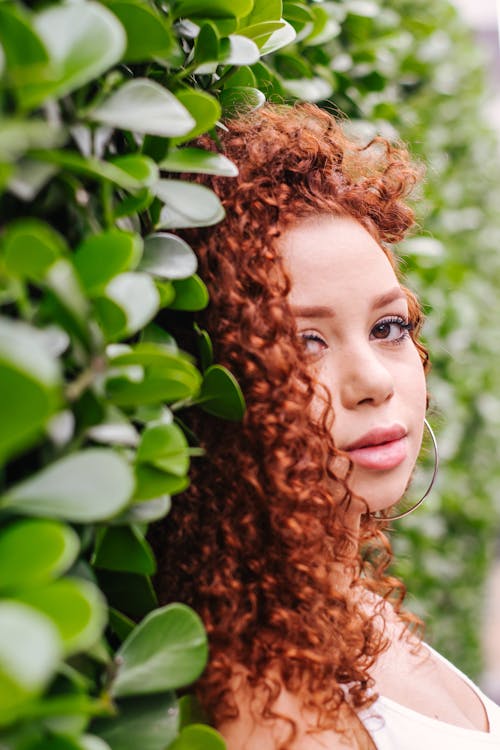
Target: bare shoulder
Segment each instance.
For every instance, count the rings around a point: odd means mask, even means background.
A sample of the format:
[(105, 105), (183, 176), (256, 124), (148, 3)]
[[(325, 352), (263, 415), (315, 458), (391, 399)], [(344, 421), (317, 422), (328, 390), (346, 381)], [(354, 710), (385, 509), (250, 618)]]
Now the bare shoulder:
[[(239, 674), (232, 683), (239, 712), (238, 718), (224, 723), (217, 727), (225, 739), (228, 750), (277, 750), (286, 742), (286, 750), (371, 750), (374, 746), (359, 719), (346, 706), (342, 723), (352, 730), (345, 733), (328, 730), (312, 732), (314, 725), (313, 719), (304, 712), (299, 698), (283, 688), (273, 707), (276, 718), (264, 719), (262, 715), (263, 699), (249, 687), (243, 674)], [(294, 739), (290, 741), (292, 724), (296, 725)], [(357, 738), (353, 740), (353, 732)]]

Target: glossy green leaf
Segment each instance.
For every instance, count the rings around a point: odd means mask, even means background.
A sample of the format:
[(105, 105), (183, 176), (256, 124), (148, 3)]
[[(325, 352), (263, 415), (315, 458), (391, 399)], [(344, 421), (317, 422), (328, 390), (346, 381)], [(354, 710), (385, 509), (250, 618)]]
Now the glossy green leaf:
[(287, 23), (282, 19), (279, 20), (260, 22), (253, 25), (247, 26), (239, 30), (240, 34), (253, 40), (256, 45), (260, 49), (267, 43), (275, 32), (283, 32), (284, 29), (287, 29)]
[(208, 62), (214, 62), (219, 60), (220, 54), (220, 49), (219, 45), (220, 39), (217, 29), (213, 23), (209, 22), (202, 25), (195, 42), (194, 53), (194, 58), (199, 66)]
[(172, 172), (180, 172), (210, 174), (232, 177), (238, 175), (238, 169), (235, 164), (222, 154), (203, 150), (198, 148), (187, 147), (180, 149), (173, 149), (168, 154), (160, 163), (160, 168)]
[(158, 226), (162, 228), (181, 228), (203, 226), (209, 226), (217, 223), (223, 219), (225, 214), (222, 204), (214, 192), (205, 186), (179, 180), (169, 179), (161, 179), (154, 188), (154, 192), (165, 204), (161, 211)]
[(80, 4), (60, 4), (46, 8), (36, 15), (33, 20), (34, 27), (49, 53), (53, 76), (36, 78), (26, 82), (18, 92), (24, 106), (34, 106), (50, 96), (62, 96), (87, 83), (119, 61), (125, 49), (126, 40), (123, 28), (115, 16), (99, 3), (90, 1)]
[(190, 89), (186, 88), (175, 92), (177, 98), (189, 112), (195, 121), (195, 126), (184, 136), (173, 139), (175, 143), (179, 143), (191, 140), (196, 136), (201, 134), (213, 128), (220, 118), (221, 114), (221, 110), (219, 102), (211, 95), (204, 91), (197, 89)]
[(188, 444), (183, 432), (176, 424), (172, 423), (167, 425), (153, 425), (146, 429), (143, 434), (137, 452), (137, 461), (149, 464), (167, 472), (180, 476), (187, 474), (189, 466)]
[(77, 522), (89, 522), (101, 520), (114, 516), (123, 509), (131, 497), (134, 489), (134, 480), (132, 471), (125, 459), (111, 450), (95, 448), (77, 452), (60, 459), (10, 489), (0, 499), (0, 507), (10, 508), (21, 514), (31, 514), (39, 516), (51, 516)]
[(179, 722), (179, 713), (174, 693), (170, 692), (124, 699), (117, 702), (117, 715), (110, 718), (97, 719), (92, 724), (92, 730), (105, 740), (113, 750), (165, 750), (177, 735)]
[(61, 236), (48, 224), (37, 219), (28, 218), (14, 222), (7, 227), (2, 244), (5, 266), (9, 273), (34, 282), (42, 281), (47, 271), (57, 258), (66, 251), (66, 245)]
[(61, 643), (57, 630), (49, 618), (30, 607), (18, 602), (3, 600), (0, 604), (0, 725), (9, 720), (16, 710), (31, 697), (42, 691), (57, 668), (61, 655)]
[(122, 58), (128, 62), (148, 62), (154, 57), (167, 58), (175, 47), (174, 39), (165, 19), (150, 6), (145, 3), (134, 0), (108, 0), (107, 5), (118, 18), (126, 31), (127, 39), (127, 46)]
[(75, 578), (63, 578), (42, 587), (23, 592), (19, 596), (20, 600), (38, 610), (51, 619), (58, 631), (62, 641), (65, 653), (69, 654), (87, 650), (96, 643), (102, 633), (107, 621), (106, 603), (98, 588), (91, 582)]
[(0, 580), (0, 590), (11, 591), (27, 589), (45, 584), (66, 571), (73, 563), (79, 551), (79, 540), (73, 529), (57, 521), (37, 519), (18, 520), (0, 530), (0, 569), (2, 573)]
[[(69, 172), (102, 181), (109, 181), (126, 190), (139, 190), (144, 184), (126, 169), (121, 169), (118, 164), (89, 157), (84, 157), (74, 151), (36, 150), (31, 153), (32, 158), (55, 165)], [(149, 173), (145, 181), (150, 182)]]
[(207, 657), (207, 640), (201, 620), (191, 609), (181, 604), (172, 604), (155, 611), (146, 616), (117, 651), (116, 658), (117, 669), (116, 676), (111, 688), (112, 694), (117, 697), (154, 693), (186, 686), (197, 678), (205, 665)]
[(170, 495), (163, 495), (147, 500), (142, 500), (135, 502), (122, 514), (118, 518), (113, 519), (113, 523), (118, 524), (147, 524), (160, 519), (167, 515), (171, 507)]
[(76, 272), (71, 262), (64, 258), (62, 258), (50, 266), (44, 281), (45, 288), (50, 291), (50, 311), (54, 320), (63, 328), (75, 335), (88, 345), (90, 338), (88, 323), (89, 306), (88, 301), (84, 295)]
[(219, 365), (213, 365), (207, 369), (204, 375), (202, 386), (199, 399), (200, 404), (204, 410), (211, 414), (230, 420), (238, 421), (242, 419), (245, 409), (245, 402), (240, 388), (234, 376), (225, 368)]
[(178, 0), (174, 6), (174, 16), (177, 18), (181, 17), (186, 18), (196, 18), (198, 17), (216, 19), (221, 18), (241, 18), (247, 15), (251, 12), (253, 4), (252, 0)]
[(89, 235), (77, 248), (74, 255), (73, 261), (83, 286), (88, 294), (92, 296), (103, 292), (107, 284), (118, 274), (135, 268), (141, 259), (143, 242), (140, 235), (113, 229), (102, 233)]
[(213, 364), (213, 346), (209, 335), (207, 331), (195, 325), (195, 329), (197, 334), (197, 341), (198, 347), (202, 370), (204, 371)]
[(109, 606), (114, 608), (134, 619), (140, 618), (157, 607), (157, 599), (149, 577), (133, 573), (118, 571), (110, 571), (103, 569), (96, 569), (95, 571), (99, 585), (105, 596)]
[(157, 232), (146, 237), (144, 243), (144, 253), (139, 268), (155, 276), (167, 279), (180, 279), (188, 277), (195, 273), (198, 265), (196, 255), (188, 244), (181, 238), (167, 232)]
[(0, 459), (18, 450), (34, 439), (58, 407), (61, 382), (59, 368), (54, 357), (47, 352), (43, 339), (37, 330), (22, 322), (0, 318), (0, 392), (10, 395), (2, 402), (2, 417), (0, 421)]
[(216, 730), (209, 726), (202, 724), (193, 724), (183, 728), (179, 735), (169, 747), (169, 750), (226, 750), (226, 745), (222, 737)]
[(112, 159), (111, 163), (128, 174), (136, 180), (142, 185), (146, 187), (151, 187), (157, 181), (159, 174), (158, 168), (154, 161), (148, 157), (141, 154), (127, 154)]
[(35, 74), (43, 72), (49, 61), (49, 56), (42, 41), (33, 28), (28, 15), (20, 8), (3, 2), (0, 6), (0, 40), (9, 72), (14, 84), (21, 83), (28, 71)]
[(154, 500), (161, 496), (177, 494), (184, 491), (189, 485), (189, 480), (187, 476), (179, 476), (145, 464), (137, 464), (135, 471), (136, 479), (135, 504), (131, 507), (136, 508), (141, 502)]
[(169, 281), (162, 281), (157, 278), (155, 280), (156, 287), (160, 296), (160, 307), (162, 308), (170, 306), (175, 296), (175, 290), (172, 283)]
[(209, 296), (208, 291), (204, 283), (198, 275), (196, 274), (186, 279), (179, 280), (173, 282), (175, 291), (175, 297), (173, 301), (170, 305), (172, 309), (193, 311), (197, 311), (205, 308), (209, 301)]
[[(154, 317), (160, 306), (160, 296), (152, 279), (147, 273), (127, 272), (118, 275), (111, 279), (104, 290), (104, 299), (109, 300), (124, 313), (124, 321), (116, 317), (112, 322), (109, 317), (101, 320), (110, 339), (131, 335), (141, 329)], [(96, 300), (96, 304), (102, 313), (103, 305), (99, 308), (99, 304), (103, 299)], [(118, 326), (116, 326), (115, 320), (118, 320)]]
[(221, 51), (223, 54), (223, 63), (233, 65), (251, 65), (259, 60), (260, 53), (257, 44), (251, 39), (246, 36), (235, 34), (231, 34), (228, 38), (221, 41)]
[(155, 561), (154, 556), (149, 545), (137, 528), (130, 526), (115, 526), (105, 529), (98, 542), (92, 562), (94, 566), (111, 570), (130, 571), (128, 572), (150, 575), (155, 572)]
[(65, 129), (60, 123), (50, 123), (38, 118), (34, 118), (30, 120), (23, 120), (19, 118), (11, 118), (3, 117), (0, 121), (0, 157), (9, 161), (16, 159), (31, 149), (48, 149), (60, 146), (65, 142)]
[(113, 608), (109, 608), (109, 626), (122, 642), (133, 631), (135, 624), (133, 620), (117, 610)]
[(192, 130), (196, 122), (186, 108), (170, 91), (154, 81), (142, 78), (136, 78), (125, 83), (89, 114), (92, 119), (107, 125), (140, 133), (145, 133), (167, 137), (184, 135)]
[(272, 33), (270, 37), (260, 46), (260, 54), (263, 56), (274, 52), (292, 43), (296, 37), (296, 33), (292, 25), (285, 22), (283, 26)]
[(265, 104), (265, 95), (258, 89), (249, 87), (229, 86), (223, 89), (221, 96), (221, 101), (226, 115), (235, 115), (239, 111), (252, 111), (259, 108)]

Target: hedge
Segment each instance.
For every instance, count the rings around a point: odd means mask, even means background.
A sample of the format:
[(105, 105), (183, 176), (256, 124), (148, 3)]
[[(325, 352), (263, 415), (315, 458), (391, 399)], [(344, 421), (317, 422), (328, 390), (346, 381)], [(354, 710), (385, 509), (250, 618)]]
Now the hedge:
[(7, 750), (151, 750), (225, 747), (218, 734), (203, 723), (189, 697), (176, 698), (176, 691), (195, 681), (207, 659), (206, 637), (198, 615), (180, 603), (158, 608), (151, 580), (156, 562), (146, 539), (148, 523), (163, 517), (188, 483), (190, 460), (204, 460), (182, 426), (182, 409), (201, 408), (224, 419), (240, 420), (245, 400), (231, 374), (213, 361), (208, 333), (198, 330), (199, 355), (196, 360), (179, 350), (173, 337), (159, 324), (159, 314), (201, 310), (209, 301), (193, 250), (170, 231), (176, 228), (217, 224), (225, 215), (217, 196), (207, 189), (171, 177), (177, 172), (212, 172), (232, 178), (237, 170), (228, 159), (185, 146), (196, 134), (217, 130), (220, 118), (268, 100), (308, 99), (346, 113), (361, 136), (401, 134), (429, 167), (420, 202), (422, 231), (399, 248), (404, 262), (430, 313), (426, 333), (435, 361), (431, 385), (444, 464), (441, 483), (426, 510), (397, 527), (394, 540), (415, 611), (429, 615), (431, 641), (472, 674), (480, 672), (477, 610), (498, 510), (500, 409), (491, 343), (500, 311), (495, 288), (499, 282), (498, 147), (485, 119), (482, 61), (452, 7), (443, 0), (347, 0), (328, 2), (261, 0), (115, 0), (47, 3), (0, 1), (0, 390), (2, 397), (0, 448), (0, 743)]

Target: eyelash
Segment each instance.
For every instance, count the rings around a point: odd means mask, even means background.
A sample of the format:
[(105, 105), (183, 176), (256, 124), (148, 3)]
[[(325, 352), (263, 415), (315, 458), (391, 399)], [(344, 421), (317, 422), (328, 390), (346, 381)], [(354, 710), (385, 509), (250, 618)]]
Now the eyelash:
[[(402, 317), (398, 316), (389, 316), (377, 322), (370, 332), (371, 335), (376, 328), (386, 325), (399, 325), (402, 334), (395, 339), (389, 341), (384, 338), (377, 339), (387, 344), (396, 346), (400, 344), (410, 335), (414, 328), (414, 324)], [(326, 347), (327, 345), (323, 337), (313, 331), (309, 332), (306, 331), (300, 334), (305, 346), (308, 341), (317, 343)]]

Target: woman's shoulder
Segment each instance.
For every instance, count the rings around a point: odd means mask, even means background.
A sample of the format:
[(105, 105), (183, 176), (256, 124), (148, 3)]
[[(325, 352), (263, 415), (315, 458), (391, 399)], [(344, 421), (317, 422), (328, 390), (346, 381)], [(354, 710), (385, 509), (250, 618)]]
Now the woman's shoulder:
[(273, 750), (286, 747), (287, 750), (374, 750), (375, 747), (362, 723), (354, 712), (347, 704), (343, 704), (337, 713), (336, 722), (338, 729), (317, 729), (314, 714), (304, 708), (304, 702), (299, 695), (292, 693), (281, 684), (276, 698), (270, 711), (265, 711), (266, 691), (261, 688), (255, 689), (248, 684), (245, 673), (241, 670), (236, 672), (232, 682), (233, 693), (238, 711), (238, 718), (223, 723), (217, 727), (225, 739), (228, 750)]

